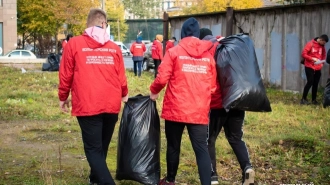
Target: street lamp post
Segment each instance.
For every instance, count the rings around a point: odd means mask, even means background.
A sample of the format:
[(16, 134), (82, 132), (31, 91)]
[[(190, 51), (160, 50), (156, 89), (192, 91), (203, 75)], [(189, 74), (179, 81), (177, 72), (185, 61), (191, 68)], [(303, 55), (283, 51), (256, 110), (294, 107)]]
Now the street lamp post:
[(102, 10), (105, 11), (105, 0), (102, 0)]

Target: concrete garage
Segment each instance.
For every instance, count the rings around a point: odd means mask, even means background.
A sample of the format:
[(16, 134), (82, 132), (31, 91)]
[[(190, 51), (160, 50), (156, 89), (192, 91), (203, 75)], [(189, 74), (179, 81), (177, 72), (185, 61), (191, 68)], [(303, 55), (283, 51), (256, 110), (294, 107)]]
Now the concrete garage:
[(14, 49), (16, 49), (17, 45), (17, 1), (15, 0), (0, 0), (0, 51), (1, 55), (3, 55), (8, 52)]

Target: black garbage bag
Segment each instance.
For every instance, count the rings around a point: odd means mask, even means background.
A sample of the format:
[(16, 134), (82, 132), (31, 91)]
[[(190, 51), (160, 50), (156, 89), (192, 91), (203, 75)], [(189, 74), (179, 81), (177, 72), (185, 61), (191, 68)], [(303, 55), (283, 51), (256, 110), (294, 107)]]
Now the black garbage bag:
[(116, 179), (119, 180), (131, 180), (139, 182), (143, 184), (158, 184), (160, 177), (160, 119), (156, 107), (155, 101), (152, 101), (149, 96), (143, 96), (139, 95), (134, 97), (129, 98), (124, 107), (122, 115), (118, 138), (117, 162)]
[(49, 70), (50, 71), (57, 71), (59, 70), (60, 60), (60, 56), (59, 54), (51, 53), (50, 53), (47, 58), (48, 64), (49, 62), (51, 66)]
[(49, 63), (43, 63), (42, 66), (42, 71), (49, 71), (51, 68), (51, 64)]
[(330, 77), (327, 81), (327, 82), (326, 86), (324, 90), (323, 99), (322, 103), (324, 108), (328, 107), (329, 105), (330, 107)]
[(223, 107), (227, 110), (232, 109), (236, 109), (248, 111), (263, 112), (270, 112), (271, 110), (269, 99), (267, 97), (265, 88), (263, 84), (259, 68), (256, 56), (253, 41), (246, 35), (240, 34), (238, 35), (233, 35), (222, 39), (217, 48), (215, 57), (217, 65), (217, 76), (219, 80), (221, 88)]

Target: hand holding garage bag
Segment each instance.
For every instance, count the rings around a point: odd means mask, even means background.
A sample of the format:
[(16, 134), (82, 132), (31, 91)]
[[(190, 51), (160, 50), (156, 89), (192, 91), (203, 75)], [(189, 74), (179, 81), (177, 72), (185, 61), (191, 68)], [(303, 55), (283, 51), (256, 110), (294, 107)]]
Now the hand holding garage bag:
[(235, 109), (258, 112), (270, 112), (271, 110), (270, 103), (266, 94), (266, 91), (264, 86), (262, 80), (252, 40), (247, 35), (241, 34), (226, 37), (220, 41), (222, 42), (218, 45), (215, 58), (217, 63), (217, 75), (220, 83), (223, 100), (223, 106), (227, 111), (230, 109)]
[(149, 96), (143, 96), (139, 95), (134, 97), (129, 98), (124, 107), (122, 115), (118, 138), (118, 145), (116, 179), (119, 180), (133, 180), (145, 184), (158, 184), (160, 177), (160, 119), (156, 107), (156, 102), (151, 100)]

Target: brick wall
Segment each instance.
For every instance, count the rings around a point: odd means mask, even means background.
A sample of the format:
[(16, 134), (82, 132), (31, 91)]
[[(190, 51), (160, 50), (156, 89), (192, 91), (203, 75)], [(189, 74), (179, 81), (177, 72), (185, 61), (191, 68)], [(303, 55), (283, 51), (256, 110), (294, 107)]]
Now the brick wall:
[(3, 54), (8, 52), (11, 50), (15, 49), (17, 46), (17, 1), (15, 0), (0, 0), (3, 3), (0, 3), (0, 23), (2, 23), (3, 27), (2, 35), (3, 43)]

